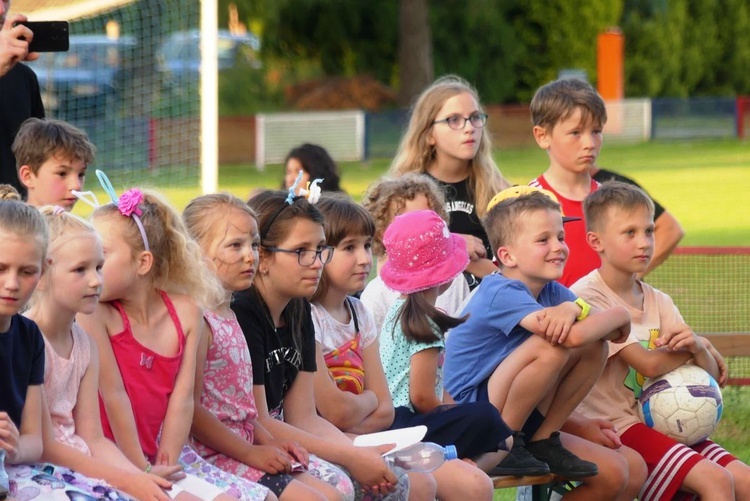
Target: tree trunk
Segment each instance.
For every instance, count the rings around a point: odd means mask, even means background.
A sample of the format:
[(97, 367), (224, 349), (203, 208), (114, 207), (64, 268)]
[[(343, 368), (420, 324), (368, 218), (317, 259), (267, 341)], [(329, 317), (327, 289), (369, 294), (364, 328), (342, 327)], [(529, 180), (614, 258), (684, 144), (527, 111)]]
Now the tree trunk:
[(406, 107), (411, 104), (412, 99), (431, 83), (433, 79), (432, 38), (429, 22), (429, 0), (399, 0), (399, 48), (398, 52), (399, 64), (399, 78), (400, 82), (398, 99), (399, 105)]

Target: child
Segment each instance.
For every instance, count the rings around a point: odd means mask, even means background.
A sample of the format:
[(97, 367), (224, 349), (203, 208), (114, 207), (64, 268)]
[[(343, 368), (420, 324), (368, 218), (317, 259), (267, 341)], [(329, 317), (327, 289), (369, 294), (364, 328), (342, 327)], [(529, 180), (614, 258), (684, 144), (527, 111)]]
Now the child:
[(446, 209), (450, 217), (450, 230), (461, 235), (466, 239), (471, 260), (466, 270), (468, 284), (473, 288), (482, 277), (496, 270), (489, 241), (480, 220), (484, 214), (487, 204), (495, 193), (509, 186), (494, 162), (490, 137), (485, 127), (487, 118), (480, 105), (477, 93), (468, 83), (459, 77), (448, 75), (438, 79), (419, 96), (413, 108), (408, 127), (403, 137), (389, 171), (390, 175), (397, 176), (409, 172), (426, 173), (435, 179), (444, 191), (447, 200)]
[(68, 123), (52, 119), (29, 118), (21, 126), (12, 145), (12, 150), (16, 160), (19, 180), (28, 189), (27, 202), (33, 206), (55, 205), (71, 210), (78, 199), (72, 191), (82, 191), (88, 166), (94, 161), (96, 149), (84, 132)]
[[(374, 224), (367, 211), (347, 197), (325, 195), (316, 206), (325, 217), (326, 242), (334, 247), (333, 259), (324, 269), (320, 285), (311, 299), (319, 370), (315, 373), (315, 399), (318, 412), (343, 431), (360, 434), (424, 424), (428, 429), (424, 440), (445, 445), (457, 443), (460, 457), (471, 457), (487, 451), (496, 452), (497, 448), (486, 448), (493, 435), (501, 433), (502, 423), (496, 410), (489, 404), (487, 428), (477, 427), (478, 422), (459, 410), (443, 407), (435, 414), (418, 416), (406, 408), (395, 409), (397, 419), (394, 423), (394, 409), (381, 363), (378, 336), (369, 313), (360, 301), (347, 295), (362, 288), (372, 263), (371, 246)], [(439, 499), (492, 499), (493, 484), (484, 473), (464, 462), (456, 460), (448, 462), (432, 473), (437, 483)], [(472, 443), (472, 435), (468, 431), (483, 444)], [(465, 255), (464, 243), (461, 239), (460, 244)], [(500, 458), (494, 458), (493, 467)]]
[[(375, 221), (375, 233), (372, 240), (372, 249), (377, 257), (378, 273), (387, 259), (382, 242), (383, 233), (397, 215), (417, 210), (433, 210), (447, 221), (448, 217), (445, 211), (445, 197), (433, 179), (426, 175), (414, 173), (410, 173), (394, 178), (382, 178), (370, 186), (364, 196), (362, 203)], [(365, 287), (361, 297), (363, 303), (374, 316), (376, 333), (380, 333), (384, 319), (392, 303), (399, 297), (399, 293), (387, 288), (380, 277), (376, 276)], [(463, 276), (457, 276), (446, 291), (438, 296), (435, 307), (453, 316), (460, 314), (460, 306), (469, 293), (469, 287)]]
[(191, 433), (194, 447), (206, 460), (222, 469), (267, 487), (281, 500), (297, 500), (340, 499), (334, 488), (304, 472), (290, 475), (292, 462), (298, 462), (309, 467), (306, 451), (293, 442), (277, 442), (256, 419), (258, 414), (252, 391), (252, 367), (246, 340), (230, 307), (232, 293), (249, 288), (257, 271), (259, 239), (256, 215), (247, 204), (230, 194), (218, 193), (199, 197), (191, 201), (182, 213), (187, 229), (200, 245), (205, 257), (221, 282), (226, 292), (223, 303), (215, 310), (203, 312), (208, 330), (199, 343), (196, 370), (195, 411)]
[[(247, 339), (252, 361), (255, 402), (258, 408), (258, 419), (274, 436), (297, 441), (313, 454), (346, 468), (351, 476), (370, 493), (404, 499), (408, 491), (410, 499), (431, 499), (435, 492), (434, 482), (428, 475), (408, 475), (400, 484), (380, 456), (391, 446), (361, 448), (353, 446), (352, 441), (332, 424), (316, 413), (313, 384), (316, 367), (314, 329), (308, 300), (318, 287), (323, 265), (331, 260), (333, 248), (326, 246), (322, 214), (305, 199), (294, 195), (297, 191), (294, 185), (288, 193), (271, 191), (259, 194), (248, 202), (258, 215), (261, 244), (258, 271), (251, 288), (236, 295), (231, 305)], [(353, 487), (346, 477), (337, 481), (336, 472), (331, 472), (329, 483), (337, 483), (344, 494), (352, 496)]]
[[(516, 432), (512, 451), (491, 473), (503, 475), (541, 475), (551, 472), (571, 479), (584, 479), (578, 495), (585, 499), (630, 498), (638, 491), (628, 492), (627, 464), (620, 454), (559, 431), (563, 424), (595, 382), (604, 365), (604, 339), (619, 340), (628, 334), (629, 316), (622, 306), (589, 314), (589, 306), (555, 281), (561, 275), (567, 256), (560, 206), (549, 196), (531, 187), (518, 187), (503, 191), (493, 200), (484, 222), (500, 266), (500, 272), (487, 276), (466, 306), (467, 321), (453, 328), (446, 344), (446, 388), (457, 402), (489, 401), (499, 410), (504, 421)], [(597, 464), (579, 459), (579, 455), (591, 457)]]
[[(529, 185), (550, 190), (560, 203), (563, 213), (572, 217), (583, 217), (582, 202), (587, 195), (597, 189), (600, 184), (591, 178), (590, 171), (597, 159), (602, 143), (602, 130), (607, 120), (606, 108), (600, 96), (587, 82), (575, 79), (562, 79), (546, 84), (537, 90), (531, 102), (531, 114), (534, 136), (538, 146), (547, 152), (550, 163), (549, 168)], [(586, 244), (585, 223), (580, 220), (571, 222), (565, 226), (565, 241), (570, 251), (570, 255), (562, 275), (558, 280), (562, 284), (569, 287), (579, 278), (598, 267), (600, 263), (599, 256)]]
[(91, 220), (102, 239), (105, 259), (103, 270), (104, 284), (96, 311), (90, 315), (77, 315), (79, 323), (97, 342), (101, 364), (109, 369), (100, 373), (99, 384), (101, 417), (105, 435), (114, 440), (127, 457), (143, 471), (149, 472), (154, 465), (184, 465), (188, 477), (173, 485), (205, 499), (265, 499), (268, 492), (265, 488), (225, 473), (198, 459), (196, 454), (185, 446), (192, 421), (196, 352), (203, 325), (201, 305), (214, 303), (221, 293), (220, 286), (203, 262), (199, 247), (189, 237), (178, 215), (157, 194), (131, 189), (118, 198), (111, 192), (112, 203), (96, 208)]
[(696, 494), (702, 499), (750, 499), (750, 468), (709, 439), (692, 447), (684, 446), (641, 423), (637, 411), (637, 398), (640, 394), (644, 378), (661, 375), (691, 360), (721, 381), (719, 367), (709, 345), (686, 325), (670, 297), (636, 278), (648, 267), (654, 248), (654, 205), (643, 191), (629, 184), (618, 182), (606, 182), (584, 201), (588, 242), (602, 258), (602, 267), (581, 278), (572, 289), (594, 306), (605, 308), (616, 306), (626, 308), (632, 316), (631, 333), (626, 342), (618, 345), (610, 345), (608, 362), (601, 377), (578, 409), (586, 416), (606, 419), (612, 421), (623, 444), (636, 450), (648, 465), (648, 478), (639, 496), (642, 501), (674, 499), (678, 490)]
[(306, 143), (292, 149), (289, 153), (284, 163), (285, 167), (285, 176), (281, 188), (284, 191), (288, 190), (295, 182), (300, 172), (304, 173), (299, 184), (303, 187), (308, 183), (316, 179), (321, 179), (320, 188), (326, 192), (341, 192), (339, 170), (335, 162), (325, 148), (314, 144)]
[[(75, 480), (75, 485), (97, 497), (112, 490), (101, 481), (85, 479), (80, 474), (105, 480), (114, 487), (139, 499), (169, 499), (162, 489), (172, 486), (168, 481), (141, 471), (126, 459), (117, 447), (103, 436), (97, 409), (98, 358), (96, 350), (86, 334), (74, 320), (76, 313), (92, 313), (96, 307), (102, 283), (101, 270), (104, 259), (100, 240), (90, 224), (59, 207), (47, 207), (41, 209), (49, 228), (50, 242), (44, 274), (25, 316), (35, 321), (43, 333), (45, 344), (44, 386), (47, 406), (51, 417), (51, 431), (44, 436), (43, 459), (60, 466), (47, 465), (43, 470), (58, 479)], [(177, 472), (178, 466), (162, 473), (168, 475)]]

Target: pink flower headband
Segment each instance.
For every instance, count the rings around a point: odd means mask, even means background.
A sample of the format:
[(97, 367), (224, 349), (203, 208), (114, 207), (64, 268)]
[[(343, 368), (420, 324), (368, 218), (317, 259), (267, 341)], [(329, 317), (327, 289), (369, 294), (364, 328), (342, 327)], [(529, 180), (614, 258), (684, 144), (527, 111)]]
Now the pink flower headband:
[[(144, 201), (144, 196), (140, 189), (135, 188), (128, 190), (120, 197), (117, 196), (110, 181), (104, 172), (100, 170), (96, 170), (96, 174), (102, 188), (108, 195), (112, 202), (123, 216), (132, 217), (140, 231), (144, 246), (145, 251), (150, 250), (147, 234), (140, 218), (142, 214), (142, 210), (138, 205)], [(95, 194), (91, 191), (81, 192), (73, 190), (72, 192), (74, 196), (94, 208), (101, 207)], [(88, 195), (91, 199), (86, 198)]]

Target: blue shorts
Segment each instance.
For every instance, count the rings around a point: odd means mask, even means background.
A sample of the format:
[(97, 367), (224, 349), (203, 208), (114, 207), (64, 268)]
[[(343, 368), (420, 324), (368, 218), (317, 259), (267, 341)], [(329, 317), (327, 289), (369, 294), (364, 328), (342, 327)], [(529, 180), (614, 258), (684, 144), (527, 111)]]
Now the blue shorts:
[[(520, 431), (523, 433), (527, 441), (531, 439), (541, 426), (545, 418), (545, 417), (539, 410), (534, 408)], [(480, 402), (489, 402), (488, 385), (489, 377), (478, 385), (477, 390), (477, 400)]]

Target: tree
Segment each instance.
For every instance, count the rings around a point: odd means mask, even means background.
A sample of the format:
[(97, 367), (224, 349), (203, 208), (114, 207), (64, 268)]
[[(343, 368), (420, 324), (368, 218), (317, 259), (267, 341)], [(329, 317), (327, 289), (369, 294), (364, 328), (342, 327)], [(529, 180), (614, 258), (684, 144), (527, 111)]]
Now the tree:
[(399, 85), (398, 104), (405, 107), (409, 105), (413, 98), (432, 82), (434, 73), (432, 53), (432, 36), (430, 28), (428, 0), (400, 0), (398, 15), (398, 41)]

